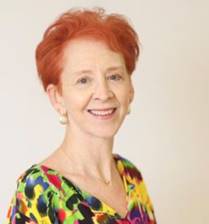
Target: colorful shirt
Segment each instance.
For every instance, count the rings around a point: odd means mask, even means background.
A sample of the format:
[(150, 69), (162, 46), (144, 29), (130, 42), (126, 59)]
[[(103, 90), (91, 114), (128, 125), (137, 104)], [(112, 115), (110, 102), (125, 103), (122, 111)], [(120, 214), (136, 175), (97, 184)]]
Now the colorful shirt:
[(89, 193), (81, 189), (75, 184), (55, 170), (43, 165), (36, 164), (32, 166), (19, 177), (17, 183), (17, 189), (9, 207), (6, 223), (15, 224), (22, 224), (26, 223), (35, 224), (39, 223), (44, 224), (94, 224), (156, 224), (155, 216), (152, 204), (145, 185), (144, 181), (140, 172), (134, 164), (127, 159), (118, 154), (113, 154), (115, 163), (123, 182), (128, 202), (127, 205), (127, 213), (125, 217), (123, 217), (107, 204)]

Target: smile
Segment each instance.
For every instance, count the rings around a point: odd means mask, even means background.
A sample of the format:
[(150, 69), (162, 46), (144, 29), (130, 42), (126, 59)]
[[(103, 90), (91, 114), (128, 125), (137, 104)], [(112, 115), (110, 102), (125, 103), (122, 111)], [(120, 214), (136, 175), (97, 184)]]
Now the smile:
[(103, 110), (88, 110), (89, 113), (95, 117), (101, 119), (108, 119), (112, 118), (117, 108), (111, 108), (113, 109)]

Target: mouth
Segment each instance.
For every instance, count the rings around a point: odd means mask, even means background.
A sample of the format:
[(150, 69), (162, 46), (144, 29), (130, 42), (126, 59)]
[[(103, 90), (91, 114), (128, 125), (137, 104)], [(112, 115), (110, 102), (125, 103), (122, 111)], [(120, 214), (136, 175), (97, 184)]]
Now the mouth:
[(89, 109), (87, 110), (89, 114), (91, 114), (95, 118), (105, 120), (103, 119), (107, 120), (105, 119), (111, 119), (114, 115), (117, 109), (118, 108), (109, 108), (105, 109)]

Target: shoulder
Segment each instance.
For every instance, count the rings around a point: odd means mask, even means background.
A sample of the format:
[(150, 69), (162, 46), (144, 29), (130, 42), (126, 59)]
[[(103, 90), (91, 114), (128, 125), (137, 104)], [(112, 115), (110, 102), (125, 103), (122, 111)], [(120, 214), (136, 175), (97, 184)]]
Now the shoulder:
[(66, 178), (61, 175), (58, 171), (45, 166), (44, 165), (34, 164), (29, 168), (21, 174), (17, 180), (17, 190), (23, 191), (24, 188), (26, 195), (26, 196), (30, 198), (34, 193), (34, 189), (35, 191), (36, 187), (40, 188), (40, 191), (43, 192), (47, 190), (53, 191), (55, 193), (60, 192), (58, 191), (63, 192), (66, 184), (67, 184), (70, 189), (75, 190), (76, 190), (71, 182), (66, 180)]
[(19, 193), (25, 198), (31, 202), (35, 201), (33, 202), (39, 203), (40, 200), (43, 204), (43, 202), (40, 198), (44, 198), (45, 201), (46, 203), (48, 207), (50, 202), (52, 204), (49, 206), (57, 206), (56, 201), (60, 198), (65, 199), (66, 195), (77, 195), (77, 189), (70, 180), (68, 180), (63, 176), (59, 173), (59, 171), (52, 169), (43, 165), (35, 164), (30, 167), (30, 168), (23, 172), (17, 180), (17, 186), (16, 193), (19, 194)]
[(137, 203), (138, 201), (139, 206), (142, 206), (147, 212), (150, 218), (150, 219), (154, 220), (155, 218), (154, 210), (152, 202), (149, 194), (148, 189), (146, 185), (143, 177), (140, 170), (138, 168), (133, 162), (121, 155), (117, 154), (116, 157), (116, 159), (118, 163), (122, 163), (124, 167), (124, 174), (126, 178), (127, 184), (129, 190), (129, 194), (132, 199), (136, 199)]
[(7, 223), (38, 223), (44, 219), (45, 223), (50, 223), (49, 217), (47, 213), (47, 208), (52, 206), (52, 198), (57, 189), (52, 185), (48, 179), (41, 170), (39, 166), (33, 165), (22, 173), (17, 180), (17, 186), (14, 194), (11, 201), (7, 215)]
[(56, 191), (56, 186), (58, 186), (57, 182), (56, 182), (55, 178), (50, 178), (41, 166), (37, 165), (32, 165), (31, 167), (26, 170), (21, 174), (17, 180), (17, 192), (19, 193), (23, 193), (26, 198), (31, 199), (36, 198), (37, 194), (44, 193), (50, 190), (51, 191)]
[(66, 186), (63, 179), (56, 173), (56, 171), (40, 165), (33, 165), (22, 173), (17, 180), (17, 186), (9, 207), (7, 215), (7, 222), (10, 223), (16, 222), (19, 223), (33, 222), (38, 223), (55, 223), (57, 218), (56, 213), (58, 207), (65, 202), (65, 197), (67, 193), (73, 195), (76, 193), (74, 189)]
[(136, 165), (129, 159), (122, 155), (117, 153), (115, 153), (113, 154), (117, 161), (119, 161), (119, 160), (128, 168), (136, 168), (137, 169)]
[(138, 167), (138, 166), (133, 163), (130, 159), (128, 159), (120, 154), (116, 153), (118, 154), (114, 154), (114, 156), (117, 162), (118, 163), (123, 165), (125, 174), (131, 178), (135, 178), (139, 180), (140, 181), (142, 181), (143, 177), (142, 176), (141, 171)]

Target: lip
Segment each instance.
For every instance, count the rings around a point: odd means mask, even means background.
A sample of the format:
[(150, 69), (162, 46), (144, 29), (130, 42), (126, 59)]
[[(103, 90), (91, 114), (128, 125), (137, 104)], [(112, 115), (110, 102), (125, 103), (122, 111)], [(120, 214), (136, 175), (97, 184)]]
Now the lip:
[(109, 107), (109, 108), (95, 109), (88, 109), (87, 111), (91, 110), (100, 111), (107, 111), (112, 109), (116, 109), (116, 107)]

